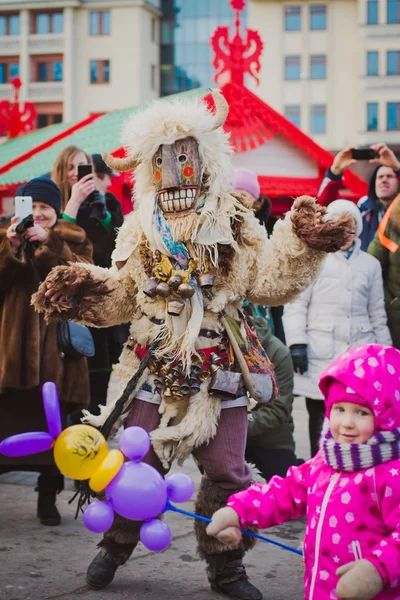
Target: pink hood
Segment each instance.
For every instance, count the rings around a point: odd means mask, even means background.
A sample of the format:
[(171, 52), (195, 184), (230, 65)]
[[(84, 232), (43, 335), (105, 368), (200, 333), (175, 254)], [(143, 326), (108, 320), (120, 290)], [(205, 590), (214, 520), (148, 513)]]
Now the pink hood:
[(334, 399), (329, 397), (330, 386), (335, 381), (339, 382), (346, 387), (346, 398), (348, 402), (352, 393), (353, 393), (365, 400), (375, 417), (376, 431), (390, 431), (400, 427), (400, 351), (395, 348), (378, 344), (371, 344), (354, 347), (338, 357), (322, 374), (319, 382), (319, 386), (324, 396), (327, 406), (328, 415)]

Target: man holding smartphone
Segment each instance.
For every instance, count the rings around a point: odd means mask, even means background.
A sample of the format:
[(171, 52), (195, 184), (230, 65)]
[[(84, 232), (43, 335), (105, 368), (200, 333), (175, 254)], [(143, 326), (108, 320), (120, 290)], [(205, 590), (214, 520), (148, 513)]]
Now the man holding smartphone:
[[(361, 198), (358, 203), (363, 221), (363, 230), (361, 236), (361, 249), (367, 251), (369, 245), (373, 238), (381, 220), (387, 208), (400, 191), (400, 162), (390, 148), (384, 142), (367, 148), (360, 149), (352, 147), (348, 147), (337, 154), (322, 183), (318, 193), (318, 200), (321, 205), (327, 206), (331, 202), (340, 198), (340, 190), (344, 170), (360, 160), (367, 160), (377, 166), (370, 177), (368, 195)], [(372, 159), (367, 153), (372, 150), (376, 156)]]

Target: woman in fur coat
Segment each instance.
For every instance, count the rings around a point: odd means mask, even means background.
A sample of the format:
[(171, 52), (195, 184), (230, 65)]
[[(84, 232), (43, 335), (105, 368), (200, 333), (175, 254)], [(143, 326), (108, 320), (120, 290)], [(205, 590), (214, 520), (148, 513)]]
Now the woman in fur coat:
[[(92, 246), (81, 228), (60, 219), (61, 195), (57, 186), (48, 178), (41, 177), (32, 180), (23, 187), (22, 194), (33, 198), (33, 225), (22, 234), (15, 232), (19, 217), (12, 217), (11, 222), (0, 229), (0, 352), (0, 440), (14, 434), (35, 430), (47, 430), (41, 395), (41, 385), (47, 381), (52, 381), (57, 384), (64, 415), (87, 406), (89, 399), (89, 385), (86, 358), (76, 359), (62, 358), (57, 341), (57, 323), (46, 325), (42, 316), (35, 312), (30, 305), (32, 295), (53, 267), (57, 265), (66, 265), (72, 262), (91, 262)], [(55, 505), (56, 493), (63, 489), (63, 478), (56, 467), (50, 451), (19, 459), (0, 456), (0, 472), (19, 470), (39, 471), (38, 490), (38, 517), (43, 525), (59, 525), (60, 516)]]

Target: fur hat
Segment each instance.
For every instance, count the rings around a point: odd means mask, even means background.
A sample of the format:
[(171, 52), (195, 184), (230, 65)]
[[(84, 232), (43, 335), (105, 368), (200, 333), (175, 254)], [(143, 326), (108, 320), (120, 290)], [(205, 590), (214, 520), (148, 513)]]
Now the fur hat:
[(257, 176), (255, 172), (244, 168), (240, 168), (235, 170), (234, 174), (233, 183), (233, 188), (236, 190), (242, 190), (246, 191), (251, 194), (258, 200), (260, 193), (260, 187)]
[(335, 215), (339, 215), (345, 213), (350, 213), (355, 218), (357, 225), (357, 231), (356, 233), (358, 237), (361, 235), (363, 228), (363, 223), (361, 213), (357, 205), (350, 201), (346, 200), (336, 200), (328, 205), (327, 210), (327, 214), (330, 218)]

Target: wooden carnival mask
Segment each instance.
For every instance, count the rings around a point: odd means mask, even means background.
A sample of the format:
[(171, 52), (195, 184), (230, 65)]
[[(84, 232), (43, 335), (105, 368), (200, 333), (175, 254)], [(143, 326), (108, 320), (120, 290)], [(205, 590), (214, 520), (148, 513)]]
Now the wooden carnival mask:
[(202, 170), (197, 141), (194, 137), (187, 137), (177, 141), (170, 145), (164, 144), (159, 147), (152, 160), (154, 180), (159, 205), (165, 216), (171, 218), (195, 211), (197, 207), (201, 188), (202, 176)]

